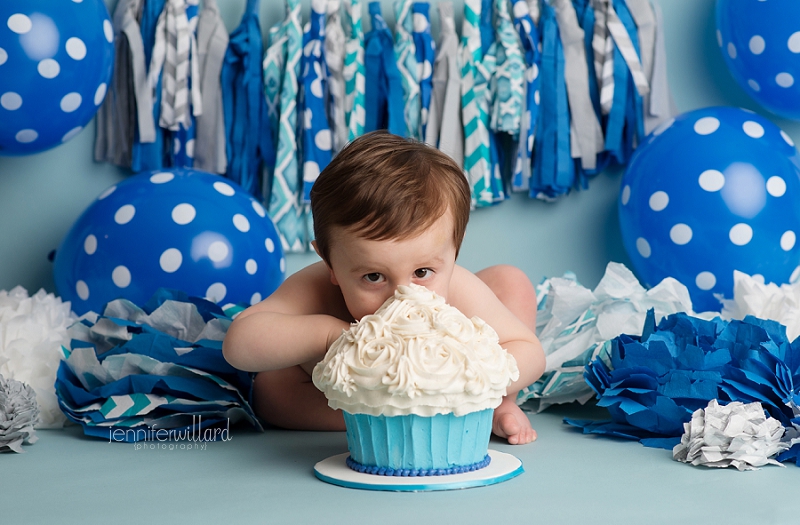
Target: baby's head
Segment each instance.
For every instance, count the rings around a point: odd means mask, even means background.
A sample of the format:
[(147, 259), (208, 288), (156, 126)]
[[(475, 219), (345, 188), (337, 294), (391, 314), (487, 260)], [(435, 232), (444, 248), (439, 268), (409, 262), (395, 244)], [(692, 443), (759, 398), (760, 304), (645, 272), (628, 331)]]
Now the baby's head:
[[(419, 283), (434, 288), (435, 281), (424, 282), (425, 269), (430, 268), (448, 281), (466, 229), (470, 211), (470, 189), (462, 169), (447, 155), (428, 145), (377, 130), (361, 136), (346, 146), (321, 173), (311, 190), (311, 207), (314, 220), (315, 248), (332, 272), (332, 280), (341, 287), (353, 317), (360, 318), (350, 303), (359, 300), (351, 294), (370, 293), (375, 303), (381, 295), (389, 298), (397, 284), (406, 284), (404, 274), (418, 270)], [(445, 251), (430, 253), (434, 246), (441, 246)], [(448, 267), (437, 273), (436, 262)], [(347, 284), (341, 281), (352, 277), (354, 282)], [(360, 289), (366, 278), (368, 290)], [(378, 292), (380, 280), (386, 285)]]

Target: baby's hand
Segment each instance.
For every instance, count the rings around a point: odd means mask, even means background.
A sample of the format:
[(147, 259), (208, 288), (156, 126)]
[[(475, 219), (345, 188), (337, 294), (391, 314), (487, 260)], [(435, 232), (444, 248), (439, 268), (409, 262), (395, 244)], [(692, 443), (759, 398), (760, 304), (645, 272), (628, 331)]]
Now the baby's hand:
[(516, 445), (520, 445), (529, 443), (535, 440), (537, 436), (536, 432), (532, 428), (528, 418), (514, 402), (511, 396), (506, 396), (503, 400), (500, 406), (495, 409), (493, 416), (493, 433), (499, 437), (507, 439), (509, 444)]

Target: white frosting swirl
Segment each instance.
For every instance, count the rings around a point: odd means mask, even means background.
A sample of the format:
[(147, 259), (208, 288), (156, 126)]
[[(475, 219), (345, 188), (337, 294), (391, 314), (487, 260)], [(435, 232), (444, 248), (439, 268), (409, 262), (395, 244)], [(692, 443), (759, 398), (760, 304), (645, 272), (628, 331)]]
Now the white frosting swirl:
[(353, 413), (392, 416), (412, 414), (428, 417), (438, 414), (453, 413), (457, 416), (499, 406), (509, 384), (520, 376), (514, 357), (500, 346), (497, 333), (479, 317), (468, 318), (457, 309), (447, 304), (442, 297), (422, 286), (401, 286), (374, 314), (365, 316), (336, 340), (322, 361), (315, 366), (312, 376), (315, 386), (325, 393), (331, 407)]

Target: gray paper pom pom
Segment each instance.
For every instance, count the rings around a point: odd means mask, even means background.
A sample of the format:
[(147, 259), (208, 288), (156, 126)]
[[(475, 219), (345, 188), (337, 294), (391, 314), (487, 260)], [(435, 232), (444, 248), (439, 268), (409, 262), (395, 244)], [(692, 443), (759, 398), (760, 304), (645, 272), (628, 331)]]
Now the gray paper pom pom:
[(35, 434), (34, 426), (39, 422), (39, 408), (34, 390), (28, 385), (13, 379), (6, 379), (0, 374), (0, 452), (13, 451), (23, 453), (22, 444), (34, 444), (39, 439)]

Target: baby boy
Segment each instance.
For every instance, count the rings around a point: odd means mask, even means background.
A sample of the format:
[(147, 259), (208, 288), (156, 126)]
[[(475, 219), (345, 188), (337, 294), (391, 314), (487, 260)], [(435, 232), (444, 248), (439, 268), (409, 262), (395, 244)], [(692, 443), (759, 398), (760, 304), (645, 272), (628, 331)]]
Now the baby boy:
[(416, 282), (439, 294), (468, 317), (478, 316), (498, 332), (500, 345), (516, 357), (520, 378), (508, 387), (507, 395), (494, 412), (493, 433), (513, 444), (526, 444), (537, 437), (528, 419), (514, 401), (520, 389), (534, 382), (544, 372), (545, 358), (535, 333), (536, 300), (533, 285), (521, 270), (510, 266), (492, 266), (474, 274), (455, 264), (470, 213), (470, 188), (462, 170), (450, 157), (425, 144), (379, 131), (361, 136), (345, 147), (321, 173), (311, 192), (311, 206), (314, 220), (314, 248), (322, 260), (288, 277), (272, 295), (241, 313), (230, 327), (223, 344), (224, 357), (237, 369), (258, 372), (254, 384), (254, 407), (258, 415), (277, 427), (302, 430), (345, 430), (342, 414), (329, 408), (325, 396), (312, 385), (310, 373), (334, 341), (355, 321), (375, 312), (398, 286)]

